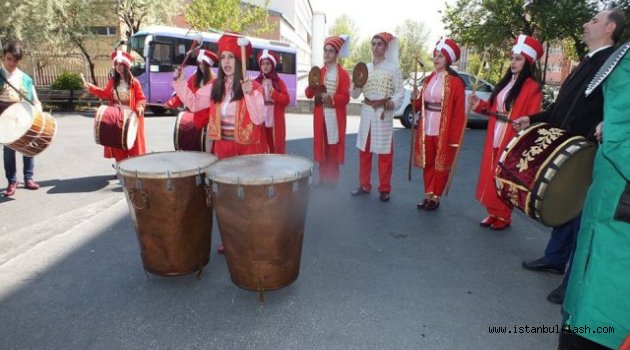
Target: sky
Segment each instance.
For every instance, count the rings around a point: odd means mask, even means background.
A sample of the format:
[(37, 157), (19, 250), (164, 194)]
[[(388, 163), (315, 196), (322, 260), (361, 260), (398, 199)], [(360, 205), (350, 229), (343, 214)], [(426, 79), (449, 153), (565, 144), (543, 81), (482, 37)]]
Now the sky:
[(453, 4), (455, 0), (422, 0), (418, 1), (408, 0), (386, 0), (382, 1), (358, 0), (310, 0), (313, 10), (326, 13), (327, 28), (330, 28), (337, 18), (344, 14), (348, 15), (356, 24), (361, 36), (357, 41), (383, 31), (393, 32), (398, 25), (408, 18), (424, 23), (430, 31), (429, 42), (431, 46), (442, 36), (446, 34), (441, 21), (441, 15), (437, 11), (445, 9), (445, 3)]

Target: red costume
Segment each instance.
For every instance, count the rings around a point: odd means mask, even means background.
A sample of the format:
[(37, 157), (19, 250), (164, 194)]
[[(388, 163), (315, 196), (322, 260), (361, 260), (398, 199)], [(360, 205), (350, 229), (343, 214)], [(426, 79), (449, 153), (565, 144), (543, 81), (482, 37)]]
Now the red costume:
[[(338, 142), (332, 145), (328, 142), (326, 126), (324, 114), (324, 105), (315, 105), (313, 110), (314, 116), (313, 122), (314, 134), (313, 144), (314, 150), (314, 159), (319, 165), (319, 172), (320, 180), (324, 183), (336, 183), (339, 178), (339, 166), (343, 164), (345, 159), (345, 140), (346, 128), (347, 108), (350, 98), (349, 94), (350, 84), (349, 74), (337, 63), (337, 79), (335, 92), (332, 96), (332, 107), (334, 107), (336, 115), (338, 134)], [(314, 98), (316, 90), (308, 86), (305, 90), (305, 94), (307, 98)], [(321, 68), (320, 83), (321, 85), (325, 84), (325, 79), (327, 71), (325, 66)]]
[[(497, 118), (489, 118), (485, 143), (483, 152), (476, 194), (476, 199), (480, 201), (486, 208), (490, 218), (485, 220), (485, 225), (496, 229), (511, 224), (512, 205), (502, 200), (497, 194), (495, 177), (498, 160), (508, 143), (517, 133), (511, 125), (497, 125)], [(513, 88), (513, 81), (504, 87), (505, 91), (496, 94), (492, 105), (487, 101), (481, 99), (474, 110), (479, 113), (484, 113), (488, 111), (492, 114), (498, 112), (507, 114), (509, 118), (513, 120), (525, 115), (532, 115), (541, 111), (542, 91), (539, 83), (528, 77), (524, 82), (508, 113), (505, 113), (503, 104), (509, 90)], [(543, 54), (543, 48), (535, 39), (521, 34), (517, 39), (516, 44), (512, 50), (512, 54), (520, 54), (524, 56), (527, 64), (532, 65), (535, 60)], [(496, 218), (503, 222), (501, 226), (491, 225)], [(516, 78), (509, 73), (512, 79)]]
[[(203, 63), (209, 67), (211, 67), (219, 60), (216, 54), (208, 50), (202, 49), (198, 51), (197, 58), (198, 65), (199, 64)], [(200, 129), (209, 123), (209, 111), (208, 107), (194, 112), (194, 124), (197, 129)], [(176, 93), (174, 96), (165, 103), (165, 107), (169, 109), (174, 109), (180, 107), (184, 104)], [(187, 81), (187, 86), (194, 95), (200, 88), (197, 83), (197, 73), (189, 77)], [(204, 86), (213, 83), (210, 79)]]
[[(132, 78), (128, 88), (129, 94), (129, 101), (120, 101), (120, 103), (127, 105), (135, 112), (138, 118), (138, 127), (137, 134), (134, 146), (130, 150), (108, 147), (104, 147), (104, 158), (115, 158), (116, 162), (132, 156), (142, 155), (146, 153), (146, 145), (144, 129), (144, 109), (146, 101), (141, 85), (137, 79)], [(104, 89), (90, 84), (87, 91), (101, 99), (108, 99), (110, 107), (118, 104), (116, 92), (114, 88), (114, 78), (110, 78)], [(112, 54), (114, 64), (121, 63), (129, 68), (132, 60), (130, 55), (126, 52), (119, 51)], [(119, 96), (122, 95), (119, 90)]]
[[(454, 161), (457, 149), (460, 145), (466, 125), (465, 108), (465, 86), (459, 77), (446, 74), (444, 78), (444, 84), (442, 96), (441, 113), (439, 124), (439, 134), (435, 136), (426, 136), (424, 130), (423, 118), (419, 118), (414, 147), (414, 166), (423, 168), (424, 188), (425, 195), (441, 197), (452, 174), (452, 165)], [(424, 114), (424, 99), (422, 93), (416, 103), (416, 108)], [(433, 72), (425, 81), (420, 92), (425, 90), (427, 86), (435, 76), (437, 72)]]
[(269, 112), (270, 116), (270, 120), (266, 120), (265, 134), (266, 140), (270, 153), (281, 154), (286, 154), (286, 133), (285, 110), (290, 101), (290, 97), (286, 85), (279, 77), (275, 69), (279, 60), (275, 53), (266, 49), (260, 51), (258, 55), (258, 61), (260, 66), (261, 61), (265, 59), (272, 63), (273, 69), (268, 75), (261, 72), (255, 80), (262, 85), (264, 92), (266, 113)]
[[(213, 153), (220, 159), (241, 155), (267, 153), (267, 146), (264, 136), (264, 116), (263, 112), (264, 106), (263, 88), (254, 80), (251, 93), (245, 94), (243, 98), (235, 101), (229, 100), (231, 85), (241, 83), (232, 81), (233, 76), (225, 76), (223, 98), (218, 102), (211, 100), (209, 111), (208, 138), (213, 140)], [(251, 55), (252, 48), (249, 41), (246, 46), (246, 57), (241, 57), (241, 51), (238, 45), (238, 37), (233, 35), (225, 34), (218, 40), (219, 53), (226, 51), (231, 52), (239, 62)]]

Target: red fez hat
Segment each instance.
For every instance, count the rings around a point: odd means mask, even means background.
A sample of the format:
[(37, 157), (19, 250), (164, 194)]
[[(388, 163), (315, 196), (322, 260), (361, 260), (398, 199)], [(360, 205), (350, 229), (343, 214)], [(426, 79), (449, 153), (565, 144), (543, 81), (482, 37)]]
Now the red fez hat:
[[(248, 59), (251, 55), (252, 51), (252, 46), (250, 42), (247, 38), (239, 36), (232, 34), (223, 34), (218, 41), (218, 47), (219, 55), (224, 51), (228, 51), (232, 53), (237, 58), (242, 62), (244, 59)], [(246, 58), (241, 57), (241, 50), (240, 46), (245, 46)]]
[(127, 52), (121, 50), (117, 50), (113, 52), (112, 52), (111, 56), (114, 65), (118, 63), (122, 63), (123, 64), (128, 68), (130, 68), (133, 61), (132, 55)]
[(543, 48), (539, 41), (529, 36), (521, 34), (516, 38), (515, 43), (511, 51), (514, 54), (522, 54), (530, 64), (535, 61), (543, 55)]
[(276, 66), (279, 61), (277, 54), (270, 50), (266, 49), (262, 50), (260, 50), (257, 56), (257, 60), (260, 66), (262, 60), (264, 59), (268, 59), (272, 64), (274, 68), (274, 70)]
[(213, 52), (209, 50), (203, 49), (199, 49), (197, 55), (197, 62), (203, 62), (207, 64), (208, 66), (212, 67), (218, 60), (218, 56)]
[(378, 38), (382, 40), (387, 44), (389, 44), (389, 43), (394, 37), (393, 35), (387, 32), (383, 32), (376, 34), (372, 37), (374, 38)]
[(451, 64), (459, 59), (460, 55), (460, 49), (458, 45), (451, 39), (447, 38), (441, 38), (436, 44), (435, 50), (443, 53), (446, 57), (449, 64)]

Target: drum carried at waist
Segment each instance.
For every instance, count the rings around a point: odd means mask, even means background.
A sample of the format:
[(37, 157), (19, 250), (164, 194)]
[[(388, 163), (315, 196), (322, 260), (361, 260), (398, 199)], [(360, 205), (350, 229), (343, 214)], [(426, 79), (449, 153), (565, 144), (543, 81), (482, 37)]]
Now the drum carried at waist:
[(227, 262), (233, 283), (242, 288), (261, 292), (285, 287), (298, 278), (309, 190), (309, 181), (312, 171), (312, 162), (305, 158), (293, 156), (265, 154), (234, 157), (222, 160), (209, 167), (207, 176), (213, 183), (213, 202)]
[(581, 136), (571, 136), (565, 131), (544, 123), (534, 125), (522, 131), (513, 138), (500, 156), (495, 178), (497, 191), (500, 198), (518, 208), (531, 217), (548, 226), (559, 226), (569, 221), (579, 214), (582, 209), (587, 191), (592, 179), (592, 172), (596, 146)]
[(208, 149), (207, 128), (206, 126), (201, 129), (196, 129), (194, 122), (194, 113), (184, 111), (179, 113), (176, 119), (173, 136), (174, 148), (177, 150), (200, 151), (204, 152)]
[(57, 125), (55, 120), (50, 114), (40, 111), (35, 108), (28, 102), (16, 102), (9, 104), (2, 103), (0, 107), (3, 111), (0, 115), (0, 142), (12, 149), (21, 153), (26, 156), (33, 157), (44, 151), (52, 142), (56, 134)]
[(127, 106), (116, 105), (112, 106), (102, 105), (97, 110), (94, 120), (94, 135), (96, 143), (105, 146), (126, 150), (130, 150), (134, 146), (137, 135), (138, 127), (138, 118), (135, 112)]
[(118, 176), (123, 186), (133, 221), (136, 228), (143, 264), (146, 271), (160, 275), (183, 275), (202, 270), (209, 260), (211, 245), (212, 215), (212, 206), (209, 199), (210, 186), (206, 181), (206, 173), (209, 165), (217, 161), (217, 157), (208, 153), (179, 151), (171, 152), (154, 153), (126, 159), (120, 162), (117, 167)]

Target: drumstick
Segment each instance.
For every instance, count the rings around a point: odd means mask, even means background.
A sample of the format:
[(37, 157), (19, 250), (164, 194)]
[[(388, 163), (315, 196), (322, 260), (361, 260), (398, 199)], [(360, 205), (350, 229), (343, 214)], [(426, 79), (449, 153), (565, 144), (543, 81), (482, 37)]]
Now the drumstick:
[(246, 51), (246, 47), (249, 43), (248, 39), (244, 37), (239, 37), (237, 41), (238, 46), (239, 46), (241, 51), (242, 71), (243, 79), (244, 81), (248, 79), (247, 74), (247, 62)]
[(512, 124), (514, 125), (517, 124), (506, 115), (498, 112), (491, 112), (486, 109), (488, 108), (483, 108), (482, 111), (483, 114), (494, 117), (499, 121)]
[(196, 34), (191, 44), (191, 46), (189, 50), (186, 54), (181, 64), (180, 63), (180, 68), (183, 72), (183, 67), (188, 60), (190, 56), (195, 49), (197, 47), (201, 46), (203, 42), (203, 37), (200, 33), (196, 33)]
[(19, 94), (19, 96), (29, 103), (30, 105), (34, 107), (35, 106), (33, 102), (29, 99), (18, 89), (13, 85), (5, 78), (4, 74), (1, 75), (1, 76), (5, 83)]

